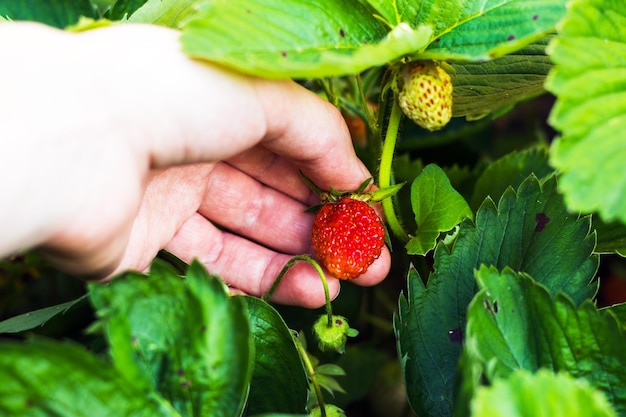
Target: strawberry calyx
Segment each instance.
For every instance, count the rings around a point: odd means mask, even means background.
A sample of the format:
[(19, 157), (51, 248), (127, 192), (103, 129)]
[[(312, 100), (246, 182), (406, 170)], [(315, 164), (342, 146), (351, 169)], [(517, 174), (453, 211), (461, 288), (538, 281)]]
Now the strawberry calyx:
[(379, 202), (394, 195), (404, 186), (405, 182), (383, 188), (379, 188), (369, 192), (365, 192), (366, 189), (370, 188), (373, 183), (373, 178), (368, 178), (364, 180), (356, 190), (338, 190), (331, 187), (327, 191), (320, 188), (300, 171), (300, 175), (305, 183), (320, 199), (320, 204), (310, 207), (306, 212), (315, 212), (323, 205), (329, 203), (333, 203), (338, 201), (345, 197), (351, 198), (355, 200), (363, 201), (370, 204)]

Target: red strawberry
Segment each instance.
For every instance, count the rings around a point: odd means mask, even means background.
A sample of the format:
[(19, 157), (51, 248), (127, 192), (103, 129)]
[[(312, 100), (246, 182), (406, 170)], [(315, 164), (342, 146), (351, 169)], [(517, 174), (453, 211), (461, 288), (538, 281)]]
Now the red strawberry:
[(312, 229), (312, 240), (313, 248), (319, 259), (330, 273), (334, 277), (347, 280), (353, 279), (364, 273), (373, 262), (380, 256), (382, 248), (385, 242), (385, 228), (375, 211), (367, 202), (349, 197), (342, 197), (337, 201), (333, 201), (323, 204), (317, 213)]

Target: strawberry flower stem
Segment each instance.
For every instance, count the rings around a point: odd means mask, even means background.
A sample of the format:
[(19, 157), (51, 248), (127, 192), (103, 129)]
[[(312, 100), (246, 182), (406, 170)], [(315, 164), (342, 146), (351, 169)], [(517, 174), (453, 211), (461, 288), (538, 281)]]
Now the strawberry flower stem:
[(357, 84), (363, 111), (367, 122), (370, 129), (375, 135), (377, 130), (376, 119), (373, 115), (371, 110), (365, 93), (363, 83), (360, 74), (356, 74), (355, 79)]
[(317, 399), (317, 402), (321, 412), (321, 417), (325, 417), (326, 415), (325, 405), (321, 389), (318, 383), (315, 372), (314, 368), (304, 347), (300, 341), (297, 337), (293, 337), (294, 342), (301, 357), (307, 373), (311, 381), (315, 395)]
[(331, 327), (333, 318), (331, 302), (328, 286), (325, 274), (320, 266), (317, 262), (307, 255), (298, 255), (291, 258), (282, 269), (266, 294), (261, 298), (267, 302), (271, 297), (280, 283), (280, 282), (290, 267), (291, 268), (297, 261), (305, 261), (315, 268), (321, 280), (323, 286), (326, 306), (326, 312), (328, 320), (328, 327)]
[[(391, 186), (392, 172), (392, 164), (399, 127), (402, 116), (401, 110), (398, 104), (397, 98), (394, 93), (392, 108), (390, 118), (388, 124), (384, 141), (379, 169), (379, 187), (384, 188)], [(401, 242), (406, 242), (410, 239), (404, 230), (395, 212), (392, 197), (382, 199), (382, 205), (385, 216), (391, 230)]]
[(333, 105), (338, 108), (339, 106), (339, 98), (335, 92), (333, 80), (330, 76), (326, 78), (320, 80), (328, 100)]

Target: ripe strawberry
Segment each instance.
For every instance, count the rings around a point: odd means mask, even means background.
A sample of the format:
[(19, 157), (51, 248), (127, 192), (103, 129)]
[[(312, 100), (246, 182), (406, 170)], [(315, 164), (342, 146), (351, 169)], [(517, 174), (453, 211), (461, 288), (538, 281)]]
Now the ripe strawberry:
[(416, 61), (405, 64), (396, 72), (392, 86), (398, 95), (399, 105), (404, 114), (420, 126), (431, 131), (438, 130), (445, 126), (450, 120), (452, 116), (452, 84), (450, 76), (436, 61)]
[(364, 273), (373, 262), (380, 256), (382, 248), (385, 243), (385, 229), (380, 219), (373, 208), (365, 201), (346, 196), (336, 201), (331, 201), (323, 204), (317, 213), (312, 229), (312, 240), (313, 248), (319, 259), (330, 273), (336, 278), (348, 280), (355, 278)]

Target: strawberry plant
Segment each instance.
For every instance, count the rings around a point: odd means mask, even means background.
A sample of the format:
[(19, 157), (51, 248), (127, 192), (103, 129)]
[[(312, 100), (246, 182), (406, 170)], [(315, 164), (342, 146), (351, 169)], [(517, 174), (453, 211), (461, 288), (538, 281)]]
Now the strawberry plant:
[[(33, 309), (0, 322), (0, 332), (13, 336), (0, 342), (0, 415), (106, 416), (111, 415), (216, 416), (352, 415), (357, 416), (626, 416), (625, 333), (626, 181), (624, 135), (626, 128), (626, 4), (620, 0), (320, 0), (316, 2), (259, 0), (54, 0), (42, 2), (15, 0), (0, 4), (2, 20), (36, 20), (68, 30), (94, 30), (110, 24), (148, 23), (179, 29), (182, 50), (192, 58), (214, 62), (244, 73), (270, 78), (293, 78), (339, 108), (352, 127), (355, 150), (375, 177), (384, 225), (361, 191), (355, 194), (326, 190), (311, 239), (318, 259), (337, 278), (354, 278), (366, 270), (387, 243), (392, 251), (392, 270), (382, 285), (364, 289), (343, 281), (341, 295), (330, 303), (322, 269), (309, 253), (294, 257), (285, 268), (304, 260), (318, 269), (328, 302), (324, 312), (269, 304), (268, 297), (229, 296), (220, 279), (195, 262), (187, 266), (163, 252), (148, 274), (129, 272), (105, 285), (90, 284), (74, 301), (29, 298), (23, 284), (52, 273), (61, 283), (75, 281), (39, 265), (35, 253), (0, 263), (0, 289), (11, 294), (12, 306), (2, 316)], [(373, 241), (365, 259), (355, 263), (356, 243), (334, 247), (332, 241), (347, 223), (331, 214), (342, 206), (364, 213), (368, 224), (340, 235)], [(16, 300), (30, 300), (26, 308), (15, 308)], [(365, 226), (376, 231), (361, 236)]]

